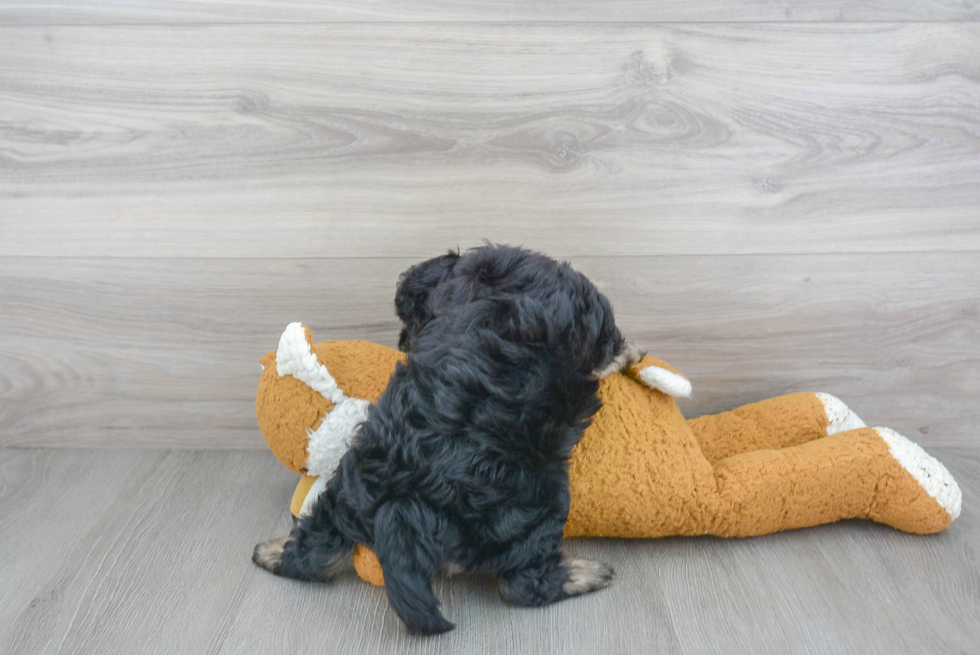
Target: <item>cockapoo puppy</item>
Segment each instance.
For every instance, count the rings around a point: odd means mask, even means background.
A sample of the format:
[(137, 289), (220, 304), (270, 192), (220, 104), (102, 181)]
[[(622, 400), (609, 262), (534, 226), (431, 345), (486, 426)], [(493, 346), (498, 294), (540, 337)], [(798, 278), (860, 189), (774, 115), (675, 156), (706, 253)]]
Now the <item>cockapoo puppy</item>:
[(430, 584), (444, 567), (497, 575), (503, 596), (517, 605), (539, 606), (606, 587), (615, 573), (608, 565), (562, 555), (561, 541), (569, 506), (567, 459), (598, 406), (598, 379), (640, 359), (617, 329), (609, 302), (585, 276), (545, 256), (522, 249), (488, 245), (461, 254), (453, 253), (418, 264), (400, 276), (395, 307), (404, 325), (399, 344), (408, 354), (407, 363), (399, 365), (310, 513), (302, 516), (289, 535), (257, 545), (252, 560), (275, 574), (303, 580), (327, 581), (349, 557), (356, 542), (373, 548), (382, 566), (389, 603), (412, 633), (443, 633), (455, 627), (442, 616)]

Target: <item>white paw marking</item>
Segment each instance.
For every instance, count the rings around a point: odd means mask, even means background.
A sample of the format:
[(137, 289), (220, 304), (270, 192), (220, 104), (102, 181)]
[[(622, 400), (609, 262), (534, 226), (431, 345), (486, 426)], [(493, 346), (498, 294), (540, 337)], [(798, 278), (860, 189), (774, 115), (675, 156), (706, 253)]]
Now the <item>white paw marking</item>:
[(563, 592), (571, 596), (579, 595), (603, 588), (610, 584), (615, 574), (612, 568), (604, 563), (578, 558), (574, 558), (564, 561), (568, 571), (568, 576), (563, 585)]
[(269, 571), (273, 571), (281, 562), (285, 544), (288, 538), (288, 535), (257, 544), (253, 552), (253, 562)]

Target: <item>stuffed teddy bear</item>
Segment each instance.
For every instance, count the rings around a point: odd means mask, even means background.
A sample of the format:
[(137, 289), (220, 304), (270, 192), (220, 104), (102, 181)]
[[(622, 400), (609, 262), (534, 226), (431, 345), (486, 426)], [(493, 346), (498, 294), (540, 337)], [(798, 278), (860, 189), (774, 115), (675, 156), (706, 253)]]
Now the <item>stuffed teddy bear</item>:
[[(961, 513), (961, 491), (944, 466), (907, 438), (887, 428), (868, 428), (843, 402), (828, 394), (804, 392), (777, 397), (718, 414), (685, 420), (673, 398), (690, 396), (691, 385), (682, 374), (664, 362), (646, 355), (637, 365), (599, 381), (602, 406), (572, 453), (569, 468), (571, 505), (564, 536), (646, 538), (687, 535), (752, 536), (855, 518), (869, 519), (909, 532), (923, 534), (940, 532)], [(369, 405), (379, 398), (403, 353), (365, 341), (325, 341), (314, 345), (309, 329), (295, 322), (285, 329), (276, 352), (264, 355), (256, 405), (259, 426), (273, 452), (289, 468), (303, 475), (290, 506), (295, 517), (308, 510), (337, 466)], [(375, 585), (383, 584), (380, 566), (370, 549), (358, 545), (353, 558), (358, 575)]]

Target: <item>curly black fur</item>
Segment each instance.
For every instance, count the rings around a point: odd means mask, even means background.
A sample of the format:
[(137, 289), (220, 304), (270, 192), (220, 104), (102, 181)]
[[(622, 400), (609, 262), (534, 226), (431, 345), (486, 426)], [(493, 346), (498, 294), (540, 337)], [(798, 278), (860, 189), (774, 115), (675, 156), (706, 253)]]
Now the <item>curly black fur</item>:
[(569, 508), (567, 459), (599, 404), (594, 371), (607, 365), (625, 346), (607, 299), (584, 276), (544, 256), (519, 249), (489, 245), (460, 255), (451, 253), (411, 268), (400, 279), (395, 306), (405, 325), (402, 344), (410, 353), (406, 364), (400, 365), (313, 509), (270, 556), (268, 544), (257, 547), (254, 560), (280, 576), (324, 581), (357, 542), (373, 547), (382, 565), (389, 602), (411, 632), (438, 633), (454, 627), (441, 614), (430, 583), (449, 562), (499, 576), (503, 595), (518, 605), (542, 605), (606, 586), (614, 574), (607, 565), (562, 558), (561, 539)]
[(431, 303), (431, 296), (434, 289), (453, 276), (456, 265), (461, 258), (459, 251), (450, 251), (445, 255), (428, 260), (412, 267), (401, 274), (397, 287), (395, 301), (396, 314), (403, 324), (399, 340), (399, 349), (406, 353), (410, 348), (412, 341), (432, 316)]
[(576, 272), (566, 263), (561, 263), (541, 254), (518, 248), (489, 244), (468, 251), (464, 257), (453, 251), (411, 267), (401, 275), (396, 289), (395, 308), (404, 325), (399, 342), (400, 349), (407, 352), (420, 350), (414, 341), (434, 317), (458, 310), (477, 300), (495, 300), (526, 303), (524, 310), (508, 313), (510, 317), (523, 316), (537, 322), (539, 315), (548, 317), (537, 326), (509, 325), (498, 321), (497, 325), (505, 331), (498, 335), (507, 340), (542, 340), (525, 329), (539, 327), (559, 332), (544, 337), (553, 353), (578, 362), (589, 362), (594, 370), (600, 369), (626, 346), (615, 324), (610, 304), (585, 275)]

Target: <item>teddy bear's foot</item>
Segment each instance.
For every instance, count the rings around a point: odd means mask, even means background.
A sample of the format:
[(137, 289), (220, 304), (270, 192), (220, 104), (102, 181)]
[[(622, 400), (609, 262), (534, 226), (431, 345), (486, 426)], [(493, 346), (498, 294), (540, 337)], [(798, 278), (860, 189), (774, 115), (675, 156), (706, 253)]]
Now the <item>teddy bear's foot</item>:
[(956, 482), (944, 465), (927, 453), (915, 443), (890, 428), (877, 427), (873, 429), (887, 445), (891, 455), (906, 475), (890, 476), (884, 478), (879, 486), (870, 514), (870, 518), (909, 532), (932, 533), (943, 529), (960, 515), (963, 495)]
[(828, 436), (849, 430), (859, 428), (866, 427), (866, 424), (838, 398), (830, 394), (819, 392), (815, 392), (814, 394), (822, 404), (828, 421), (826, 428), (826, 433)]

